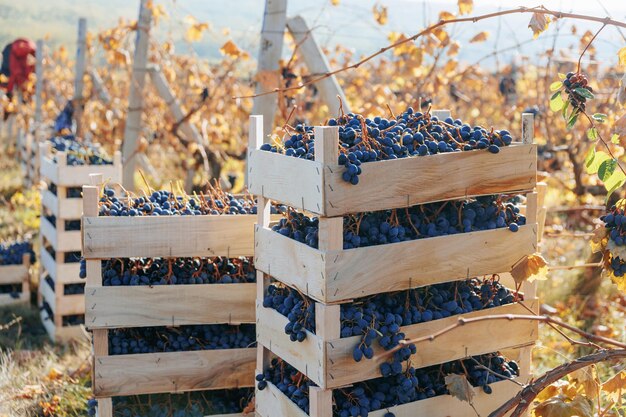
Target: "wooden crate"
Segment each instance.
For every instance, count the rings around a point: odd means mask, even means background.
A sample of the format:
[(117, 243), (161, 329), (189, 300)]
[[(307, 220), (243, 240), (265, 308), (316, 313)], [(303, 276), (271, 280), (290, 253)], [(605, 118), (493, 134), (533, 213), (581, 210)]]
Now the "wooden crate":
[[(102, 286), (101, 261), (105, 259), (136, 257), (160, 258), (179, 257), (252, 256), (254, 252), (253, 226), (256, 220), (254, 215), (122, 217), (98, 217), (98, 186), (83, 187), (84, 199), (82, 237), (83, 253), (87, 263), (87, 285), (85, 291), (86, 319), (87, 326), (93, 333), (94, 361), (93, 385), (102, 417), (111, 417), (111, 396), (248, 387), (253, 387), (256, 356), (256, 348), (121, 355), (108, 355), (108, 329), (133, 327), (255, 323), (256, 284), (222, 284), (143, 286)], [(102, 179), (94, 175), (95, 183), (99, 184)]]
[(16, 265), (0, 265), (0, 285), (21, 285), (21, 290), (19, 293), (19, 298), (14, 298), (9, 294), (0, 294), (0, 307), (22, 303), (26, 303), (30, 302), (30, 254), (24, 254), (22, 264)]
[(47, 274), (44, 273), (40, 278), (40, 290), (44, 299), (48, 302), (54, 312), (60, 316), (69, 315), (85, 315), (84, 294), (75, 294), (65, 295), (64, 292), (66, 284), (75, 284), (84, 283), (84, 281), (78, 277), (71, 280), (61, 281), (56, 281), (51, 277), (53, 281), (52, 285), (45, 279)]
[(81, 232), (78, 230), (65, 231), (65, 223), (66, 219), (56, 217), (56, 224), (52, 224), (46, 217), (42, 216), (40, 220), (40, 233), (52, 246), (57, 252), (72, 252), (81, 250)]
[[(432, 202), (501, 193), (520, 193), (533, 190), (536, 183), (537, 147), (531, 143), (514, 142), (495, 155), (483, 150), (449, 153), (387, 161), (368, 162), (362, 165), (362, 171), (357, 187), (342, 180), (343, 167), (337, 163), (338, 135), (336, 127), (315, 127), (315, 160), (311, 161), (260, 150), (261, 141), (249, 143), (248, 160), (248, 187), (251, 193), (284, 203), (293, 207), (325, 216), (341, 216), (349, 213), (382, 210), (405, 207)], [(262, 116), (251, 116), (251, 137), (262, 139), (263, 127)]]
[[(444, 395), (370, 412), (369, 417), (384, 417), (387, 412), (392, 412), (397, 417), (414, 417), (418, 416), (439, 417), (467, 417), (477, 415), (486, 416), (520, 391), (521, 387), (513, 382), (505, 380), (490, 384), (493, 391), (489, 396), (479, 387), (473, 389), (475, 394), (473, 401), (474, 411), (469, 403), (460, 400), (450, 395)], [(256, 413), (258, 417), (325, 417), (332, 416), (332, 391), (313, 388), (309, 391), (310, 411), (308, 415), (302, 410), (275, 386), (269, 382), (264, 390), (256, 389), (255, 396)], [(517, 355), (509, 358), (523, 360), (530, 359), (520, 350), (516, 350)], [(521, 383), (529, 382), (529, 377), (522, 375), (515, 380)]]
[(89, 175), (96, 173), (102, 174), (105, 179), (112, 182), (120, 182), (122, 173), (121, 152), (115, 152), (112, 165), (93, 165), (71, 166), (67, 165), (67, 156), (65, 152), (56, 152), (56, 161), (53, 160), (50, 142), (45, 142), (40, 144), (40, 172), (42, 179), (53, 182), (60, 187), (73, 187), (82, 186), (90, 183)]
[(47, 208), (55, 217), (59, 218), (62, 216), (66, 219), (79, 219), (82, 214), (82, 198), (66, 198), (67, 187), (61, 187), (57, 186), (57, 195), (54, 194), (48, 189), (43, 190), (41, 198), (43, 207)]
[[(52, 308), (52, 303), (56, 303), (54, 298), (46, 298), (50, 295), (40, 289), (38, 296), (38, 305), (40, 309), (40, 316), (44, 327), (50, 339), (54, 342), (59, 343), (63, 343), (78, 339), (85, 338), (84, 325), (63, 325), (63, 317), (68, 314), (60, 314)], [(53, 313), (52, 317), (49, 317), (47, 311), (43, 309), (43, 301), (46, 301), (51, 307)], [(40, 288), (48, 286), (44, 283), (43, 283)]]
[[(357, 187), (341, 180), (342, 167), (337, 164), (338, 130), (330, 127), (316, 128), (315, 162), (259, 151), (262, 141), (262, 118), (252, 115), (250, 130), (248, 182), (253, 193), (258, 194), (258, 223), (255, 230), (257, 281), (257, 336), (258, 342), (257, 373), (267, 368), (271, 356), (278, 355), (319, 385), (311, 392), (312, 417), (332, 416), (332, 389), (381, 376), (378, 367), (386, 358), (382, 349), (376, 345), (374, 359), (355, 362), (351, 354), (360, 337), (340, 338), (340, 305), (355, 298), (381, 293), (402, 290), (489, 274), (508, 272), (518, 260), (537, 251), (536, 146), (532, 144), (532, 115), (522, 115), (522, 142), (503, 148), (497, 156), (483, 152), (464, 152), (365, 164)], [(420, 204), (482, 195), (511, 193), (526, 194), (527, 223), (514, 233), (505, 228), (345, 250), (343, 244), (343, 214), (404, 207)], [(534, 321), (511, 322), (504, 326), (498, 322), (483, 321), (456, 328), (431, 342), (420, 343), (411, 361), (413, 366), (422, 367), (515, 347), (522, 361), (520, 372), (525, 381), (530, 377), (531, 348), (538, 336), (538, 324)], [(292, 342), (283, 330), (288, 320), (277, 312), (262, 306), (264, 294), (272, 278), (292, 287), (315, 300), (316, 329), (301, 343)], [(319, 215), (319, 248), (315, 249), (272, 231), (268, 214), (272, 199)], [(392, 408), (397, 416), (421, 415), (463, 417), (474, 413), (468, 404), (455, 404), (450, 408), (450, 398), (445, 396)], [(273, 387), (257, 393), (257, 414), (263, 417), (306, 416), (300, 409)], [(499, 314), (529, 314), (528, 308), (537, 314), (539, 305), (534, 284), (525, 283), (522, 288), (525, 296), (524, 306), (517, 303), (462, 315), (471, 318)], [(402, 329), (409, 338), (431, 335), (455, 323), (459, 317), (453, 317), (407, 326)], [(478, 394), (481, 410), (502, 402), (519, 389), (507, 380), (494, 385), (494, 395)], [(450, 177), (452, 171), (454, 178), (440, 185), (436, 179)], [(369, 414), (382, 417), (388, 410)], [(438, 112), (439, 117), (447, 117), (449, 112)]]
[[(55, 252), (55, 257), (53, 257), (51, 253), (47, 251), (43, 245), (40, 254), (40, 262), (41, 270), (47, 272), (55, 282), (66, 283), (76, 282), (79, 277), (79, 262), (65, 262), (65, 252)], [(43, 240), (44, 242), (48, 240)]]
[[(340, 329), (339, 305), (327, 306), (316, 302), (316, 318), (333, 316), (337, 323), (318, 320), (315, 334), (308, 331), (306, 339), (302, 342), (292, 342), (284, 329), (289, 320), (274, 309), (262, 307), (262, 301), (257, 301), (257, 342), (262, 345), (300, 371), (322, 388), (335, 388), (370, 379), (380, 376), (380, 365), (389, 359), (383, 348), (375, 344), (373, 358), (355, 362), (352, 356), (353, 349), (361, 342), (361, 336), (343, 338), (337, 337), (328, 337), (328, 329)], [(510, 348), (534, 344), (538, 336), (538, 322), (520, 320), (511, 322), (504, 326), (501, 321), (481, 321), (465, 325), (443, 335), (434, 342), (425, 342), (417, 345), (417, 353), (411, 357), (411, 363), (416, 369), (467, 357), (484, 354)], [(467, 319), (492, 315), (504, 315), (509, 314), (528, 315), (530, 310), (538, 314), (539, 304), (537, 298), (523, 301), (524, 306), (517, 303), (407, 326), (403, 326), (401, 330), (409, 340), (434, 334), (454, 324), (462, 317)], [(326, 309), (323, 317), (319, 309)], [(476, 333), (487, 337), (473, 337)]]

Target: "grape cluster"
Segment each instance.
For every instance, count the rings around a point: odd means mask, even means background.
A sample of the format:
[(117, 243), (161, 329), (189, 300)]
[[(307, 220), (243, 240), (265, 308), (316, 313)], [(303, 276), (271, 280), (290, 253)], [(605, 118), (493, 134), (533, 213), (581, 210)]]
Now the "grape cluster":
[[(354, 185), (358, 184), (362, 163), (444, 153), (467, 151), (485, 149), (492, 153), (498, 153), (501, 147), (511, 145), (512, 135), (506, 130), (487, 129), (481, 126), (472, 126), (459, 119), (449, 117), (442, 121), (429, 113), (416, 112), (410, 107), (400, 115), (390, 119), (383, 117), (366, 118), (359, 114), (349, 113), (328, 121), (327, 126), (338, 126), (340, 148), (337, 162), (344, 167), (343, 180)], [(314, 156), (314, 127), (298, 124), (280, 145), (263, 144), (261, 150), (279, 153), (294, 157), (312, 160)]]
[[(100, 147), (90, 143), (80, 142), (72, 135), (67, 135), (65, 136), (58, 136), (50, 138), (52, 149), (58, 152), (66, 152), (67, 156), (67, 165), (75, 166), (88, 165), (112, 165), (113, 161), (106, 155)], [(52, 159), (56, 162), (56, 156)]]
[(99, 216), (146, 216), (169, 215), (187, 215), (256, 214), (256, 208), (254, 200), (250, 197), (237, 197), (231, 194), (218, 190), (210, 194), (197, 196), (178, 196), (167, 190), (155, 191), (149, 196), (126, 198), (118, 198), (113, 188), (106, 188), (104, 194), (100, 200)]
[[(491, 393), (490, 383), (512, 378), (519, 375), (519, 369), (516, 362), (508, 360), (497, 352), (418, 369), (410, 367), (404, 372), (394, 375), (357, 383), (349, 387), (333, 390), (333, 415), (339, 417), (367, 417), (370, 412), (412, 402), (447, 394), (449, 393), (445, 383), (445, 376), (452, 374), (465, 375), (472, 386), (481, 387), (487, 394)], [(282, 360), (274, 358), (269, 368), (256, 376), (257, 386), (262, 391), (270, 382), (308, 414), (309, 411), (309, 386), (316, 386), (312, 381)], [(394, 413), (388, 412), (384, 417), (393, 417)]]
[(102, 262), (103, 286), (137, 285), (170, 285), (252, 283), (256, 282), (256, 271), (251, 258), (242, 257), (238, 258), (214, 257), (216, 258), (141, 258), (133, 259), (127, 258), (106, 260)]
[(0, 265), (18, 265), (22, 264), (24, 255), (29, 254), (31, 263), (35, 262), (35, 254), (33, 250), (31, 242), (27, 241), (18, 241), (14, 242), (10, 242), (0, 243)]
[(586, 99), (593, 96), (592, 94), (593, 90), (591, 86), (588, 85), (588, 80), (586, 76), (579, 72), (576, 73), (570, 72), (566, 74), (566, 77), (563, 81), (563, 86), (565, 87), (565, 91), (568, 96), (568, 100), (574, 109), (584, 111), (585, 107)]
[[(66, 190), (66, 194), (65, 198), (82, 198), (82, 188), (80, 187), (67, 187)], [(48, 184), (47, 188), (53, 195), (58, 196), (58, 189), (56, 184), (52, 182)]]
[(234, 325), (220, 324), (213, 325), (193, 325), (174, 327), (152, 327), (113, 329), (109, 331), (109, 350), (111, 355), (139, 354), (146, 353), (228, 349), (256, 347), (255, 325), (251, 324)]
[[(608, 236), (611, 243), (618, 248), (621, 247), (626, 246), (626, 214), (623, 208), (612, 206), (606, 215), (602, 216), (600, 220), (604, 221), (604, 225), (608, 232)], [(622, 259), (617, 253), (611, 253), (610, 262), (609, 264), (611, 269), (616, 277), (622, 277), (626, 272), (626, 259)]]
[[(493, 195), (466, 200), (461, 200), (424, 204), (406, 208), (362, 213), (343, 217), (343, 248), (347, 249), (399, 242), (411, 240), (506, 227), (513, 232), (517, 232), (520, 225), (526, 224), (526, 218), (521, 214), (518, 206), (511, 201), (505, 200), (503, 196)], [(318, 248), (318, 239), (319, 219), (291, 210), (278, 222), (272, 226), (272, 230), (315, 248)]]
[[(119, 396), (113, 398), (113, 417), (203, 417), (209, 415), (216, 415), (241, 413), (251, 401), (253, 394), (253, 390), (248, 388), (225, 390), (197, 391), (178, 394), (155, 394), (136, 396)], [(97, 399), (89, 399), (87, 403), (88, 416), (96, 416)]]
[[(79, 219), (75, 220), (64, 220), (64, 230), (67, 231), (79, 231), (81, 228), (81, 221), (82, 220)], [(44, 216), (49, 223), (54, 227), (56, 227), (56, 216), (50, 214)]]
[[(357, 363), (364, 358), (371, 359), (374, 355), (373, 343), (377, 341), (380, 346), (387, 351), (396, 347), (406, 337), (401, 331), (401, 327), (491, 308), (512, 303), (523, 297), (514, 293), (498, 282), (497, 275), (487, 279), (472, 278), (467, 280), (439, 284), (402, 291), (374, 295), (341, 305), (341, 338), (360, 336), (361, 339), (353, 349), (353, 358)], [(289, 319), (284, 331), (292, 341), (302, 341), (306, 339), (306, 330), (315, 333), (315, 303), (294, 289), (280, 284), (271, 284), (263, 301), (263, 307), (272, 308)], [(402, 363), (416, 353), (415, 345), (407, 344), (393, 353), (389, 361), (381, 363), (380, 370), (382, 376), (389, 376), (401, 374), (403, 369)]]

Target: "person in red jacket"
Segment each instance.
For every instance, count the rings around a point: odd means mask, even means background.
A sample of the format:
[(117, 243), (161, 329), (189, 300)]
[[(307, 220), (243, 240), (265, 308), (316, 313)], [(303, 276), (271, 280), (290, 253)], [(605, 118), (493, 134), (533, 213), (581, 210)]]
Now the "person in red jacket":
[(34, 60), (36, 49), (35, 43), (30, 40), (22, 38), (18, 38), (5, 48), (3, 52), (2, 74), (9, 79), (7, 84), (2, 86), (6, 89), (8, 97), (11, 97), (14, 89), (22, 90), (24, 84), (28, 79), (31, 73), (35, 71)]

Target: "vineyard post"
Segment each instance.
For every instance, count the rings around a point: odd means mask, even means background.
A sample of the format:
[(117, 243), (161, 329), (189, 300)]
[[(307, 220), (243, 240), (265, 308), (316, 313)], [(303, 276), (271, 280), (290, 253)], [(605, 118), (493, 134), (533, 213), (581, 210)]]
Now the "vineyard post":
[(86, 18), (80, 18), (78, 25), (78, 33), (77, 48), (75, 70), (74, 95), (73, 99), (74, 105), (74, 115), (76, 126), (76, 137), (82, 137), (82, 119), (84, 100), (83, 94), (84, 84), (84, 79), (86, 60), (87, 43), (86, 39), (87, 31), (87, 23)]
[[(263, 20), (256, 78), (256, 86), (255, 90), (257, 94), (266, 91), (280, 87), (280, 79), (279, 62), (282, 53), (284, 37), (284, 32), (286, 25), (286, 18), (287, 0), (266, 0), (264, 16)], [(263, 138), (264, 142), (268, 141), (268, 136), (271, 132), (277, 107), (278, 96), (269, 95), (269, 97), (254, 97), (252, 115), (263, 115), (264, 128), (263, 129)]]
[[(326, 57), (322, 50), (317, 43), (305, 20), (300, 15), (287, 20), (287, 27), (294, 39), (300, 50), (301, 54), (310, 73), (314, 75), (323, 74), (331, 72), (330, 66)], [(326, 103), (332, 116), (338, 115), (340, 110), (340, 103), (342, 103), (344, 112), (349, 113), (350, 111), (349, 105), (344, 93), (335, 76), (334, 75), (321, 81), (316, 85), (321, 94), (322, 101)], [(338, 100), (338, 95), (341, 101)]]
[(136, 157), (137, 144), (141, 127), (141, 118), (143, 110), (143, 94), (146, 77), (150, 29), (152, 13), (148, 6), (149, 0), (141, 0), (140, 6), (134, 57), (133, 62), (127, 117), (125, 126), (123, 146), (122, 145), (123, 161), (123, 186), (128, 190), (134, 190), (134, 175), (136, 164)]
[(35, 93), (35, 109), (34, 122), (35, 128), (34, 132), (36, 140), (39, 140), (38, 134), (42, 120), (43, 82), (43, 53), (44, 43), (42, 39), (36, 40), (36, 61), (35, 72), (36, 76)]

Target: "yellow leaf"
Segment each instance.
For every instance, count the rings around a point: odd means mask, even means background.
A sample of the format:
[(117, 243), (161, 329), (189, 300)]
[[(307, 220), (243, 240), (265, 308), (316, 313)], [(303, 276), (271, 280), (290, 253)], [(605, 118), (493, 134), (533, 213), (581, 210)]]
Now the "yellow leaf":
[(593, 231), (593, 235), (590, 241), (591, 248), (594, 253), (604, 250), (608, 242), (608, 230), (605, 226), (600, 226)]
[(460, 49), (460, 45), (459, 42), (455, 41), (453, 41), (450, 45), (449, 50), (448, 48), (447, 55), (449, 56), (453, 56), (457, 55)]
[(331, 4), (334, 6), (338, 6), (340, 4), (340, 0), (331, 0)]
[(595, 398), (598, 394), (600, 386), (600, 382), (598, 378), (595, 365), (590, 366), (585, 368), (582, 368), (568, 375), (568, 379), (576, 383), (582, 390), (586, 397), (591, 399)]
[(247, 59), (249, 58), (249, 54), (241, 49), (231, 40), (229, 40), (220, 48), (220, 52), (224, 55), (234, 58), (238, 58)]
[(547, 262), (540, 254), (536, 253), (522, 258), (512, 267), (511, 274), (517, 284), (521, 285), (524, 281), (529, 280), (532, 276), (535, 279), (542, 279), (539, 277), (547, 272)]
[(440, 28), (434, 28), (431, 33), (439, 40), (442, 45), (447, 45), (450, 39), (448, 33), (444, 30)]
[(375, 20), (381, 25), (385, 25), (387, 23), (388, 19), (388, 12), (387, 7), (383, 6), (379, 4), (375, 4), (373, 7), (373, 12)]
[(56, 380), (60, 379), (63, 375), (63, 373), (55, 368), (53, 368), (55, 367), (51, 368), (47, 375), (47, 379), (53, 381), (51, 380)]
[(626, 393), (626, 371), (622, 371), (610, 379), (605, 382), (602, 386), (602, 390), (610, 395), (616, 402), (622, 393)]
[(569, 398), (560, 395), (551, 398), (538, 405), (534, 410), (535, 417), (593, 417), (593, 408), (589, 399), (588, 399), (583, 396), (578, 396), (570, 401)]
[(475, 36), (471, 38), (469, 42), (471, 43), (482, 42), (487, 40), (489, 36), (489, 32), (485, 31), (484, 31), (475, 35)]
[(462, 15), (471, 13), (473, 9), (473, 0), (458, 0), (458, 4), (459, 12)]
[(618, 51), (619, 65), (621, 65), (626, 66), (626, 47), (623, 47)]
[(443, 11), (439, 13), (439, 19), (442, 20), (450, 20), (455, 18), (455, 17), (452, 13), (445, 11)]
[(196, 21), (192, 16), (189, 16), (184, 19), (190, 25), (186, 32), (185, 37), (186, 41), (193, 42), (198, 41), (202, 38), (203, 32), (209, 28), (208, 23), (201, 23)]
[(450, 59), (446, 64), (443, 69), (444, 74), (445, 73), (449, 73), (453, 71), (454, 71), (457, 66), (457, 61)]
[(551, 21), (550, 17), (544, 14), (536, 12), (532, 16), (528, 26), (533, 32), (533, 37), (536, 39), (541, 33), (547, 29)]
[(149, 0), (147, 3), (147, 8), (152, 12), (152, 16), (155, 24), (159, 24), (158, 23), (161, 17), (167, 18), (167, 14), (163, 5), (161, 4), (155, 6), (153, 1)]

